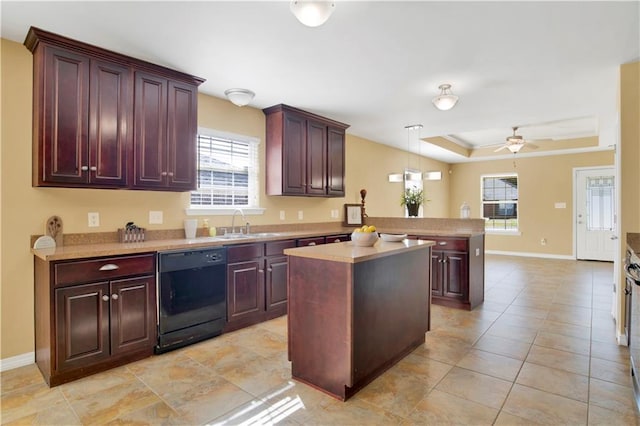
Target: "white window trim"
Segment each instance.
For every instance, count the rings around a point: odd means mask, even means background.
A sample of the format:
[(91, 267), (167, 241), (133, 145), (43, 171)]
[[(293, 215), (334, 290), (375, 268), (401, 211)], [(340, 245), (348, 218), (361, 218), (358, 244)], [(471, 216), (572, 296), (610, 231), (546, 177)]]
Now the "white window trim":
[[(484, 178), (489, 177), (510, 177), (515, 176), (518, 180), (518, 199), (515, 204), (519, 206), (519, 201), (520, 179), (518, 173), (491, 173), (480, 175), (480, 205), (484, 213), (484, 206), (485, 202), (483, 199), (484, 182)], [(521, 236), (520, 225), (520, 213), (518, 207), (518, 212), (517, 223), (518, 225), (516, 229), (512, 230), (486, 229), (486, 224), (484, 229), (485, 234), (499, 235), (510, 236)]]
[[(259, 190), (260, 184), (259, 175), (258, 177), (257, 197), (258, 205), (250, 207), (234, 206), (235, 207), (227, 206), (216, 207), (210, 206), (191, 206), (190, 201), (188, 206), (185, 210), (186, 216), (201, 216), (232, 215), (239, 207), (245, 215), (263, 215), (266, 209), (259, 206), (260, 202), (260, 194)], [(203, 135), (218, 138), (236, 140), (240, 142), (251, 143), (255, 143), (259, 153), (259, 148), (261, 141), (259, 138), (250, 136), (237, 134), (203, 127), (199, 126), (197, 131), (199, 135)], [(260, 156), (258, 154), (258, 162)]]

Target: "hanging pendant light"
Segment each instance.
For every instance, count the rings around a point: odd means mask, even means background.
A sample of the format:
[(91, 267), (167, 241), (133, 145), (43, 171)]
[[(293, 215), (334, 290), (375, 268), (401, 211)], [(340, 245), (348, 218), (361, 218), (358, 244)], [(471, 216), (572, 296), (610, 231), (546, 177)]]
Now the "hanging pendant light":
[(438, 88), (441, 90), (440, 94), (432, 99), (432, 102), (436, 108), (440, 110), (445, 111), (452, 109), (456, 104), (459, 98), (451, 92), (451, 84), (441, 84)]
[(322, 25), (329, 19), (335, 8), (335, 2), (331, 1), (296, 0), (290, 2), (290, 10), (301, 23), (310, 27), (317, 27)]
[(408, 135), (407, 140), (407, 167), (403, 173), (393, 173), (388, 175), (388, 181), (391, 182), (419, 181), (422, 180), (422, 173), (418, 171), (409, 169), (409, 165), (411, 152), (410, 151), (410, 130), (420, 130), (423, 126), (422, 124), (406, 125), (405, 127)]

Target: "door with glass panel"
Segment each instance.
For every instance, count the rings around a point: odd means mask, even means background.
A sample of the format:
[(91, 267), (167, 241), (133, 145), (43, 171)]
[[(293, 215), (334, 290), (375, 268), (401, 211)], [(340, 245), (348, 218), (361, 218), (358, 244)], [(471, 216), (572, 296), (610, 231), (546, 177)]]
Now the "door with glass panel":
[(615, 250), (615, 184), (615, 172), (613, 168), (600, 168), (598, 169), (576, 170), (575, 188), (576, 192), (576, 209), (575, 213), (576, 233), (576, 259), (589, 260), (613, 261)]

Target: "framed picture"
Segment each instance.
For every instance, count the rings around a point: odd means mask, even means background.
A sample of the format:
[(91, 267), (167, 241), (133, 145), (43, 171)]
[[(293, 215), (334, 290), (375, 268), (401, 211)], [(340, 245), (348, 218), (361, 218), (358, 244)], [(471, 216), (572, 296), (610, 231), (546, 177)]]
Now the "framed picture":
[(362, 225), (362, 204), (345, 204), (345, 219), (344, 221), (345, 225)]

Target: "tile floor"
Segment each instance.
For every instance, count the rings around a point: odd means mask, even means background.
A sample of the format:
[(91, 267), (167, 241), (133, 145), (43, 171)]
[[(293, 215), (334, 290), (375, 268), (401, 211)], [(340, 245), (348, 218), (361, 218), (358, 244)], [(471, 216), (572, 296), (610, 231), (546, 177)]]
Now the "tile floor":
[(640, 424), (640, 417), (634, 406), (630, 384), (628, 350), (615, 344), (614, 323), (610, 314), (612, 265), (607, 263), (486, 256), (486, 302), (472, 312), (433, 306), (432, 328), (424, 344), (344, 404), (291, 379), (286, 352), (286, 321), (285, 317), (51, 389), (45, 385), (35, 365), (4, 372), (1, 376), (1, 424), (73, 425), (78, 424), (253, 424), (328, 425), (494, 424), (499, 425), (537, 424), (583, 424), (626, 425)]

